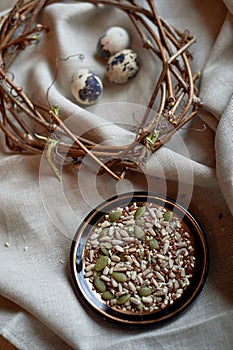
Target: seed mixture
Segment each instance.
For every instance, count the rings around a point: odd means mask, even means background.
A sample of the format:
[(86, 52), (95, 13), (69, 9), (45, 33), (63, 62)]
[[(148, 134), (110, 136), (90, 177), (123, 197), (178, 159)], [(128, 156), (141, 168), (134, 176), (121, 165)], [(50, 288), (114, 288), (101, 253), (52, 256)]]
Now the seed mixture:
[(106, 214), (88, 235), (84, 255), (84, 276), (106, 304), (121, 311), (135, 313), (150, 312), (163, 309), (172, 304), (181, 297), (190, 282), (193, 275), (195, 264), (195, 254), (192, 236), (180, 218), (171, 211), (152, 203), (138, 203), (134, 202), (124, 207), (119, 207)]

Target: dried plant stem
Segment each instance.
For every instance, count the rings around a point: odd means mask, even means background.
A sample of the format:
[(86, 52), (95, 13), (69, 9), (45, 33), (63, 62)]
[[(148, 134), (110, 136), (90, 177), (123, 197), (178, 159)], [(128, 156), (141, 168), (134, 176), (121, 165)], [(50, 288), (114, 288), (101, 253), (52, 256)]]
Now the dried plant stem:
[[(20, 51), (38, 40), (41, 32), (50, 29), (40, 24), (36, 24), (38, 16), (46, 6), (61, 1), (55, 0), (19, 0), (8, 14), (0, 19), (0, 128), (5, 136), (7, 147), (14, 151), (25, 151), (35, 153), (42, 153), (45, 149), (49, 154), (49, 162), (53, 151), (67, 163), (76, 166), (87, 154), (100, 168), (99, 174), (107, 172), (117, 181), (121, 180), (126, 170), (139, 168), (149, 155), (157, 150), (197, 114), (200, 102), (196, 95), (197, 90), (195, 83), (200, 73), (193, 73), (190, 64), (192, 58), (188, 50), (195, 41), (195, 37), (188, 33), (182, 32), (168, 24), (164, 19), (159, 16), (156, 6), (156, 0), (146, 0), (143, 6), (139, 0), (95, 0), (81, 1), (94, 4), (114, 7), (125, 13), (134, 26), (145, 50), (149, 50), (161, 63), (161, 71), (159, 77), (154, 77), (155, 83), (148, 100), (147, 107), (136, 133), (134, 141), (125, 146), (115, 146), (99, 145), (91, 140), (75, 135), (65, 124), (55, 108), (35, 104), (27, 95), (23, 88), (17, 86), (9, 72), (11, 66)], [(167, 124), (166, 129), (161, 129), (161, 124), (165, 120)], [(39, 126), (43, 131), (40, 135), (35, 131)], [(52, 132), (57, 137), (56, 141), (50, 137)], [(67, 141), (63, 141), (64, 134)]]
[(73, 134), (65, 125), (57, 115), (52, 111), (50, 111), (50, 113), (55, 121), (59, 124), (58, 125), (62, 127), (62, 128), (73, 141), (88, 155), (102, 167), (111, 175), (117, 180), (118, 180), (122, 179), (110, 170), (112, 169), (107, 168), (104, 163), (101, 162), (84, 144), (76, 137)]

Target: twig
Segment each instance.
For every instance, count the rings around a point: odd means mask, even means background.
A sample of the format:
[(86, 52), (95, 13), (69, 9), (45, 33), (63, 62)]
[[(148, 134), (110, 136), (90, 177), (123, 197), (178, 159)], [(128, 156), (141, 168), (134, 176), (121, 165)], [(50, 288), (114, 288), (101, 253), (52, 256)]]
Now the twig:
[[(48, 29), (37, 23), (38, 16), (46, 6), (61, 1), (55, 0), (18, 0), (10, 12), (0, 19), (0, 128), (4, 133), (7, 145), (10, 149), (20, 152), (24, 150), (28, 152), (41, 153), (45, 150), (49, 161), (55, 172), (57, 168), (52, 162), (52, 157), (54, 152), (69, 164), (76, 166), (88, 154), (100, 167), (99, 173), (106, 172), (118, 181), (122, 179), (127, 169), (137, 169), (140, 164), (144, 163), (149, 155), (156, 151), (192, 118), (196, 115), (201, 101), (197, 96), (196, 82), (200, 73), (193, 73), (191, 69), (191, 56), (188, 50), (195, 41), (195, 37), (190, 34), (173, 27), (164, 19), (159, 16), (156, 6), (156, 0), (146, 0), (143, 4), (138, 0), (80, 0), (96, 5), (100, 4), (105, 6), (114, 7), (126, 14), (133, 24), (145, 50), (150, 50), (153, 56), (160, 60), (162, 68), (158, 78), (154, 77), (154, 85), (146, 105), (146, 110), (136, 132), (134, 141), (125, 146), (113, 146), (99, 145), (92, 141), (74, 134), (65, 124), (54, 108), (35, 104), (27, 95), (23, 88), (19, 87), (9, 75), (10, 68), (15, 59), (25, 47), (36, 41), (41, 30)], [(161, 130), (162, 118), (167, 120), (167, 128)], [(37, 126), (44, 130), (39, 135), (35, 131)], [(66, 142), (61, 141), (64, 134)], [(51, 138), (52, 132), (56, 139)]]
[(58, 124), (58, 125), (62, 127), (62, 128), (81, 149), (87, 154), (96, 162), (108, 172), (111, 176), (117, 180), (121, 180), (120, 178), (107, 167), (106, 167), (104, 163), (103, 163), (93, 154), (92, 153), (78, 138), (74, 136), (72, 132), (68, 129), (58, 116), (52, 111), (50, 111), (50, 113), (53, 118)]

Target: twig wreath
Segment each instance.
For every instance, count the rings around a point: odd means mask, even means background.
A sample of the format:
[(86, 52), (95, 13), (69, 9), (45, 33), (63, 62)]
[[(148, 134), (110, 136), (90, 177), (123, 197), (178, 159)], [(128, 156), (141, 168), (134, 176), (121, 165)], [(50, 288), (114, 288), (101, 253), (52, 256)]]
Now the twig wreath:
[[(115, 146), (97, 145), (93, 141), (76, 136), (64, 123), (57, 107), (52, 107), (39, 106), (29, 99), (22, 88), (16, 85), (10, 73), (10, 67), (18, 55), (29, 45), (37, 41), (41, 32), (50, 30), (40, 24), (36, 24), (37, 17), (45, 7), (57, 1), (51, 0), (18, 0), (16, 4), (8, 14), (0, 18), (0, 97), (1, 101), (0, 110), (0, 127), (5, 136), (6, 146), (14, 152), (24, 152), (41, 153), (45, 150), (47, 154), (47, 159), (58, 176), (57, 169), (52, 156), (54, 152), (61, 155), (65, 154), (67, 161), (76, 168), (87, 154), (100, 165), (99, 174), (107, 172), (117, 180), (121, 180), (128, 169), (139, 168), (142, 161), (157, 150), (171, 138), (173, 134), (181, 128), (197, 114), (201, 101), (197, 96), (197, 90), (195, 83), (199, 77), (199, 73), (193, 73), (190, 67), (192, 56), (189, 51), (190, 46), (195, 42), (195, 37), (188, 32), (182, 32), (170, 25), (163, 19), (158, 14), (154, 0), (146, 0), (143, 7), (137, 0), (95, 0), (81, 1), (92, 3), (96, 5), (116, 7), (125, 13), (133, 24), (142, 42), (142, 46), (158, 57), (162, 64), (162, 70), (149, 99), (147, 106), (147, 110), (153, 110), (156, 100), (158, 108), (154, 111), (153, 118), (146, 112), (136, 133), (134, 142), (126, 146)], [(27, 124), (25, 116), (31, 121), (44, 128), (42, 135), (35, 134)], [(55, 129), (63, 135), (65, 134), (67, 142), (50, 138)], [(166, 120), (165, 126), (160, 120)]]

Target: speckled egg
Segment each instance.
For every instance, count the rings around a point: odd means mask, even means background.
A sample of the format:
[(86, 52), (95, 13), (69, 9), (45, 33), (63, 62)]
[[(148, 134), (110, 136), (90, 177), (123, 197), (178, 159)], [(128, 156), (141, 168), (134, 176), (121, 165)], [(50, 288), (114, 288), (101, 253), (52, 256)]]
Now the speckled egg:
[(111, 27), (104, 32), (100, 37), (98, 41), (97, 48), (97, 52), (98, 56), (102, 58), (107, 59), (116, 53), (120, 51), (129, 47), (130, 43), (130, 37), (128, 33), (124, 28), (116, 26), (112, 27)]
[(71, 91), (76, 100), (77, 100), (78, 104), (83, 105), (91, 105), (97, 102), (97, 101), (100, 97), (103, 91), (103, 86), (101, 81), (99, 77), (94, 74), (93, 72), (86, 68), (83, 68), (79, 70), (73, 75), (73, 77), (71, 85)]
[(107, 75), (110, 81), (118, 84), (122, 84), (126, 83), (132, 78), (136, 75), (139, 69), (139, 59), (138, 54), (134, 52), (130, 49), (125, 49), (127, 50), (122, 50), (114, 55), (108, 60), (107, 67)]

